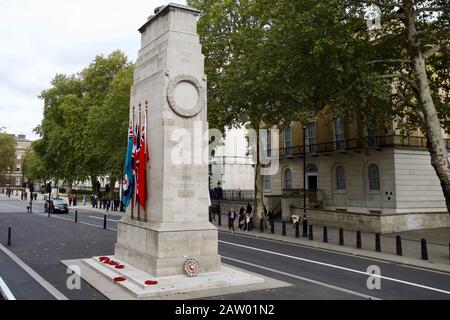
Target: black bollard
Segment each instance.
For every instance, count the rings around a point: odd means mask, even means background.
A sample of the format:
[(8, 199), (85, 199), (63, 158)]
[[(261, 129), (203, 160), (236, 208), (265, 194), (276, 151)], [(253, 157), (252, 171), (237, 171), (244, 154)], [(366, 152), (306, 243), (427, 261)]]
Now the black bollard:
[(313, 231), (313, 225), (311, 225), (313, 224), (309, 225), (309, 240), (312, 240), (310, 241), (314, 240)]
[(275, 228), (274, 221), (272, 221), (271, 224), (271, 234), (275, 234)]
[(78, 223), (78, 213), (76, 209), (75, 214), (75, 223)]
[(450, 241), (449, 243), (449, 260), (450, 258)]
[(363, 248), (362, 247), (362, 240), (361, 231), (357, 231), (356, 236), (357, 237), (356, 240), (356, 247), (359, 249)]
[(376, 252), (381, 252), (381, 238), (380, 233), (376, 233), (375, 236), (375, 248)]
[(285, 236), (286, 236), (286, 222), (283, 221), (282, 226), (282, 235)]
[(295, 227), (296, 228), (295, 232), (296, 238), (299, 238), (300, 236), (300, 229), (299, 222), (296, 222)]
[(341, 227), (339, 230), (339, 244), (340, 246), (344, 246), (344, 231)]
[(323, 229), (323, 241), (324, 243), (328, 243), (328, 230), (326, 226), (324, 226)]
[(9, 227), (8, 230), (8, 235), (7, 246), (11, 246), (11, 227)]
[(264, 220), (262, 219), (260, 219), (260, 232), (263, 233), (264, 231)]
[(104, 221), (103, 228), (106, 229), (107, 229), (107, 217), (108, 216), (104, 215)]
[(221, 226), (222, 226), (221, 214), (219, 212), (218, 219), (218, 225)]
[(421, 259), (424, 260), (428, 260), (428, 256), (427, 243), (426, 239), (421, 239)]
[(304, 238), (308, 237), (308, 221), (307, 219), (303, 219), (303, 237), (306, 237)]
[(401, 236), (397, 235), (396, 238), (396, 253), (398, 256), (402, 256), (402, 241)]

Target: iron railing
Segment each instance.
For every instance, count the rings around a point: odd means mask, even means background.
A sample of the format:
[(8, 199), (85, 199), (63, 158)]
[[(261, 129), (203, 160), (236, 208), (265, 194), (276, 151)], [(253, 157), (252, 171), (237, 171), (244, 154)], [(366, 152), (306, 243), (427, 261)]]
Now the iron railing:
[[(370, 137), (364, 142), (358, 139), (350, 139), (339, 141), (333, 141), (311, 145), (303, 146), (298, 146), (287, 148), (283, 148), (279, 149), (279, 156), (288, 158), (299, 157), (303, 157), (305, 150), (307, 155), (312, 155), (321, 153), (344, 152), (351, 150), (363, 150), (364, 148), (373, 149), (377, 149), (389, 147), (403, 147), (426, 148), (427, 139), (424, 137), (417, 137), (393, 135), (389, 135), (387, 136), (378, 136)], [(450, 151), (450, 139), (446, 139), (446, 146)]]

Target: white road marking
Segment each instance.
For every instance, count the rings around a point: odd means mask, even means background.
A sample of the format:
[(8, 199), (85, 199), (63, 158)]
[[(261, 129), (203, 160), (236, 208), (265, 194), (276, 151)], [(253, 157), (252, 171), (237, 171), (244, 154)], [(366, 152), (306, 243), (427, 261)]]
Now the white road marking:
[[(102, 218), (94, 216), (88, 216), (91, 218), (98, 219), (103, 221), (105, 219), (103, 218)], [(107, 221), (114, 222), (116, 223), (120, 220), (111, 219), (107, 219)]]
[(257, 268), (275, 273), (307, 282), (322, 286), (343, 292), (358, 296), (366, 299), (377, 300), (382, 300), (382, 299), (372, 296), (364, 294), (343, 288), (314, 280), (299, 276), (270, 268), (246, 262), (240, 260), (222, 256), (223, 259), (233, 261), (242, 264)]
[(335, 265), (298, 257), (266, 250), (247, 246), (229, 242), (221, 241), (219, 239), (219, 243), (227, 244), (233, 246), (239, 247), (252, 250), (271, 254), (301, 261), (311, 263), (328, 267), (336, 269), (342, 270), (373, 277), (378, 277), (385, 280), (396, 282), (420, 288), (438, 292), (450, 295), (450, 292), (445, 290), (440, 289), (422, 285), (385, 276), (371, 274), (366, 272), (348, 268)]
[[(87, 225), (90, 226), (103, 229), (103, 226), (101, 226), (84, 222), (82, 222), (78, 221), (79, 224)], [(73, 220), (59, 217), (53, 216), (50, 217), (53, 218), (67, 221), (74, 222)], [(116, 232), (119, 230), (112, 228), (107, 228), (107, 230), (117, 231)]]
[(5, 247), (1, 244), (0, 245), (0, 250), (1, 250), (7, 255), (26, 272), (34, 279), (44, 288), (52, 295), (58, 300), (67, 300), (69, 299), (65, 296), (51, 284), (42, 277), (31, 268), (12, 252)]
[(10, 300), (16, 300), (16, 298), (15, 297), (1, 277), (0, 278), (0, 294), (5, 298), (3, 299)]

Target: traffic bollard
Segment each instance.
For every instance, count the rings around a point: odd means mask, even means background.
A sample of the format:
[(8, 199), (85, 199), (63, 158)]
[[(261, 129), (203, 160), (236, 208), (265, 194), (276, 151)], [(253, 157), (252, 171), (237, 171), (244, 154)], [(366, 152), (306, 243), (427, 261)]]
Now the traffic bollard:
[(344, 231), (341, 227), (339, 230), (339, 244), (340, 246), (344, 246)]
[(309, 240), (312, 240), (310, 241), (314, 240), (313, 231), (313, 225), (311, 225), (313, 224), (309, 225)]
[(396, 238), (396, 253), (398, 256), (402, 256), (402, 241), (401, 236), (397, 235)]
[(282, 235), (285, 236), (286, 236), (286, 223), (287, 222), (283, 221), (282, 226)]
[(328, 230), (326, 226), (324, 226), (323, 229), (323, 241), (324, 243), (328, 243)]
[(11, 246), (11, 235), (12, 231), (10, 226), (8, 229), (8, 237), (7, 246)]
[(300, 229), (299, 222), (296, 222), (295, 226), (296, 230), (295, 229), (296, 238), (299, 238), (300, 236)]
[(78, 213), (76, 209), (75, 214), (75, 223), (78, 223)]
[(272, 221), (271, 224), (271, 234), (275, 234), (275, 228), (274, 221)]
[(362, 247), (362, 240), (361, 231), (357, 231), (356, 236), (356, 247), (359, 249), (363, 248)]
[(263, 233), (264, 231), (264, 220), (262, 219), (260, 219), (260, 232)]
[(103, 228), (106, 229), (107, 227), (107, 217), (108, 216), (104, 215), (104, 221)]
[(376, 233), (375, 236), (375, 248), (376, 252), (381, 252), (381, 238), (380, 233)]
[(303, 219), (303, 237), (306, 237), (304, 238), (308, 237), (308, 221), (307, 219)]
[(221, 226), (222, 226), (221, 214), (219, 214), (218, 217), (218, 225)]
[(428, 260), (428, 256), (427, 243), (426, 239), (421, 239), (421, 259), (424, 260)]

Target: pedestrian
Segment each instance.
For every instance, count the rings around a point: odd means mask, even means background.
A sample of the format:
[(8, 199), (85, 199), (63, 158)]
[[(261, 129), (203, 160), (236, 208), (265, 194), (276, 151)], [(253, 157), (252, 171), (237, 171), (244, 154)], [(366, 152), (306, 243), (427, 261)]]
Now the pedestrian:
[(72, 206), (72, 203), (73, 199), (71, 194), (69, 194), (68, 198), (69, 202), (69, 206)]
[(251, 206), (249, 202), (247, 205), (246, 213), (249, 214), (251, 214), (253, 210), (252, 206)]
[(243, 231), (243, 230), (245, 226), (245, 217), (244, 213), (245, 209), (239, 213), (238, 224), (240, 230)]
[(37, 201), (37, 193), (35, 193), (34, 196), (34, 200)]
[(233, 209), (231, 209), (228, 214), (228, 216), (229, 230), (233, 232), (233, 233), (235, 232), (234, 223), (235, 220), (237, 215), (235, 210)]
[(76, 193), (73, 197), (73, 206), (76, 207), (77, 205), (77, 198)]
[(246, 213), (245, 220), (244, 232), (245, 231), (251, 231), (251, 217), (249, 213)]
[(273, 210), (269, 210), (268, 217), (270, 225), (273, 225), (274, 221), (274, 215)]
[(82, 199), (83, 206), (86, 206), (86, 197), (87, 196), (83, 195), (83, 201)]

